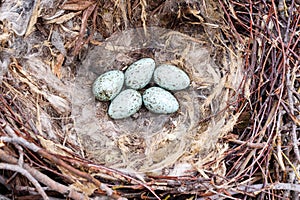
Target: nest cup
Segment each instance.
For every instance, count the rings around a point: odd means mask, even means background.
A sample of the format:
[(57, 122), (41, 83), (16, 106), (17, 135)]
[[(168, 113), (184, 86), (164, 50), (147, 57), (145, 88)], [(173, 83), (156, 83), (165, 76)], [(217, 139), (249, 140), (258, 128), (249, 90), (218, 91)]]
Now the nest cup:
[[(147, 29), (134, 29), (122, 32), (112, 36), (102, 45), (89, 51), (77, 74), (73, 100), (73, 115), (75, 119), (77, 132), (83, 146), (89, 158), (113, 168), (124, 169), (140, 172), (154, 172), (162, 175), (162, 168), (173, 166), (179, 163), (185, 163), (191, 168), (196, 163), (201, 163), (212, 152), (216, 151), (216, 145), (221, 129), (225, 124), (227, 114), (226, 110), (219, 115), (215, 115), (225, 108), (228, 95), (224, 86), (224, 73), (225, 68), (221, 68), (215, 64), (211, 57), (212, 51), (203, 41), (196, 41), (188, 36), (183, 34), (165, 29), (152, 27)], [(109, 103), (96, 101), (91, 92), (92, 83), (99, 75), (107, 71), (116, 69), (121, 70), (142, 57), (150, 57), (154, 59), (157, 65), (164, 63), (174, 64), (186, 72), (192, 81), (188, 89), (172, 92), (179, 102), (180, 108), (178, 112), (170, 115), (160, 115), (152, 113), (143, 108), (132, 117), (120, 120), (114, 120), (108, 117), (107, 110)], [(181, 172), (175, 175), (183, 175)], [(206, 120), (210, 116), (215, 116)]]

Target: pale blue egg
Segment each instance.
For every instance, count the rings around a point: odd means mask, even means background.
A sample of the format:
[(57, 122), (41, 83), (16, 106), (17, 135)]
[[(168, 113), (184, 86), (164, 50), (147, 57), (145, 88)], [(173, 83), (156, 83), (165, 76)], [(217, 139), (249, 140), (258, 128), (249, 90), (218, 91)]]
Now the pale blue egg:
[(168, 114), (176, 112), (179, 108), (179, 106), (178, 102), (174, 96), (169, 92), (161, 88), (157, 87), (152, 87), (147, 89), (146, 89), (143, 94), (143, 101), (146, 108), (150, 111), (154, 113), (161, 114)]
[(114, 119), (121, 119), (126, 118), (134, 114), (141, 108), (142, 104), (142, 98), (140, 93), (135, 90), (131, 89), (126, 89), (113, 99), (109, 107), (108, 112), (109, 116)]
[(162, 64), (164, 65), (161, 65), (155, 69), (153, 77), (154, 78), (154, 82), (161, 87), (172, 91), (172, 90), (177, 91), (175, 90), (180, 90), (184, 89), (188, 87), (190, 83), (190, 80), (188, 76), (184, 71), (173, 65), (166, 64)]
[(94, 82), (92, 87), (92, 91), (96, 99), (100, 100), (101, 101), (107, 101), (111, 100), (117, 96), (120, 92), (123, 86), (124, 82), (124, 73), (121, 71), (117, 70), (113, 70), (105, 73), (99, 76)]
[(151, 58), (143, 58), (139, 60), (130, 65), (126, 71), (125, 72), (125, 83), (127, 87), (133, 89), (137, 89), (135, 90), (141, 89), (147, 85), (150, 81), (152, 77), (154, 71), (155, 65), (155, 61)]

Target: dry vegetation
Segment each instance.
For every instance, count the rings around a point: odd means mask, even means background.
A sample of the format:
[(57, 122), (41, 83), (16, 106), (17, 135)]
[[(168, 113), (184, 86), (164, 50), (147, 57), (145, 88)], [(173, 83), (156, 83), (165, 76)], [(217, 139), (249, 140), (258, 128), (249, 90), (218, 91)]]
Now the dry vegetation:
[[(21, 0), (10, 6), (31, 8), (28, 24), (23, 31), (12, 25), (11, 21), (0, 18), (0, 187), (0, 199), (49, 199), (54, 198), (86, 199), (90, 198), (125, 199), (278, 199), (300, 199), (300, 154), (299, 149), (300, 139), (300, 66), (299, 62), (300, 2), (296, 0), (246, 1), (221, 0), (217, 1), (204, 0), (194, 1), (182, 0), (132, 1), (128, 0), (94, 1), (71, 0), (35, 1), (29, 6)], [(228, 148), (219, 149), (219, 154), (203, 164), (203, 168), (196, 168), (192, 176), (174, 177), (176, 176), (129, 173), (106, 167), (87, 158), (84, 151), (74, 135), (78, 134), (73, 127), (71, 97), (68, 86), (73, 84), (79, 64), (92, 46), (98, 46), (114, 34), (128, 29), (155, 26), (177, 31), (199, 41), (205, 41), (215, 48), (214, 55), (217, 64), (221, 65), (223, 59), (236, 58), (231, 61), (243, 70), (242, 83), (237, 90), (232, 92), (231, 99), (227, 102), (227, 108), (232, 111), (229, 126), (224, 128), (218, 139), (218, 144), (226, 144)], [(0, 1), (0, 8), (7, 5), (9, 1)], [(10, 9), (12, 13), (21, 13), (16, 9)], [(223, 176), (215, 172), (224, 170)]]

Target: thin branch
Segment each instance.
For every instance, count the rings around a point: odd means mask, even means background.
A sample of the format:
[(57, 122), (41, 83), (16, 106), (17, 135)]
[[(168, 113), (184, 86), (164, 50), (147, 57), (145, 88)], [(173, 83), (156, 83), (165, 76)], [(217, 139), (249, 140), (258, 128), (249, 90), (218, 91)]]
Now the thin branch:
[[(239, 186), (235, 189), (238, 191), (242, 191), (253, 192), (253, 193), (255, 192), (267, 190), (290, 190), (298, 192), (300, 192), (300, 186), (299, 184), (285, 183), (273, 183), (275, 184), (270, 184), (266, 185), (262, 184), (258, 184), (249, 186)], [(233, 190), (235, 190), (234, 188)]]
[(28, 171), (17, 165), (15, 165), (4, 163), (0, 163), (0, 169), (2, 169), (14, 171), (19, 173), (26, 177), (35, 187), (40, 195), (42, 196), (44, 200), (49, 200), (49, 198), (44, 191), (39, 183)]
[[(293, 117), (295, 113), (294, 110), (295, 110), (294, 106), (294, 102), (292, 92), (293, 83), (291, 81), (291, 74), (290, 69), (288, 69), (286, 75), (286, 82), (288, 98), (289, 104), (288, 104), (290, 111), (290, 112)], [(294, 150), (294, 152), (298, 161), (299, 164), (300, 162), (300, 153), (299, 148), (297, 144), (298, 140), (296, 132), (297, 125), (294, 123), (293, 122), (291, 133)]]
[(83, 172), (69, 165), (65, 162), (57, 157), (49, 153), (45, 150), (39, 147), (33, 143), (31, 143), (27, 141), (23, 138), (22, 137), (18, 137), (14, 132), (14, 131), (10, 126), (10, 125), (4, 122), (0, 118), (0, 122), (5, 131), (10, 133), (8, 134), (12, 136), (13, 137), (8, 137), (6, 136), (0, 137), (0, 141), (12, 143), (16, 143), (22, 145), (48, 159), (56, 164), (81, 177), (83, 177), (88, 180), (88, 181), (93, 183), (102, 190), (105, 191), (108, 196), (117, 196), (112, 189), (107, 186), (96, 179), (89, 174), (85, 172)]
[[(230, 195), (243, 194), (247, 193), (249, 196), (252, 192), (254, 197), (255, 195), (256, 197), (257, 193), (262, 193), (267, 190), (291, 190), (296, 192), (300, 192), (300, 186), (299, 184), (285, 183), (276, 183), (272, 184), (267, 184), (269, 185), (259, 184), (247, 186), (240, 186), (229, 188), (226, 192), (230, 194)], [(208, 199), (219, 199), (222, 197), (224, 197), (224, 195), (219, 193), (208, 197), (210, 198)], [(196, 200), (204, 200), (208, 198), (206, 197), (201, 197)], [(229, 197), (228, 194), (226, 195), (227, 199)]]
[[(33, 168), (29, 165), (25, 163), (23, 166), (25, 170), (26, 170), (38, 181), (46, 185), (51, 189), (69, 197), (76, 200), (80, 200), (85, 199), (85, 196), (82, 194), (78, 192), (73, 189), (61, 184), (57, 182), (56, 182), (44, 174), (37, 170)], [(6, 151), (0, 150), (0, 160), (14, 165), (18, 163), (18, 160), (5, 152)]]
[(0, 141), (8, 143), (14, 143), (19, 144), (35, 152), (38, 152), (41, 148), (32, 143), (28, 142), (28, 141), (21, 137), (18, 137), (16, 136), (12, 138), (7, 136), (2, 136), (1, 138), (0, 136)]

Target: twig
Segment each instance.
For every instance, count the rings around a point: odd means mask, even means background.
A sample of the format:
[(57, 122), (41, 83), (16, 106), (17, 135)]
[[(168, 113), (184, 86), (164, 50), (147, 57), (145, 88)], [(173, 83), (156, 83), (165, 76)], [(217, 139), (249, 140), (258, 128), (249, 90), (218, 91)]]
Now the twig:
[[(46, 185), (51, 189), (69, 197), (76, 200), (80, 200), (85, 199), (85, 196), (82, 194), (78, 192), (73, 189), (61, 184), (57, 182), (56, 182), (44, 174), (37, 170), (33, 168), (29, 165), (25, 163), (23, 166), (25, 170), (26, 170), (38, 181)], [(18, 160), (10, 155), (8, 155), (5, 151), (1, 150), (0, 151), (0, 160), (12, 164), (17, 164), (18, 162)]]
[(10, 143), (16, 143), (24, 146), (30, 149), (35, 152), (39, 152), (37, 151), (41, 149), (41, 148), (36, 146), (35, 144), (29, 142), (23, 138), (19, 137), (16, 136), (12, 138), (7, 136), (2, 136), (1, 138), (0, 136), (0, 141)]
[(107, 168), (108, 167), (105, 167), (93, 164), (88, 164), (87, 166), (90, 168), (94, 168), (104, 170), (110, 173), (111, 174), (113, 174), (126, 178), (126, 179), (132, 181), (130, 182), (134, 182), (142, 186), (147, 189), (159, 200), (160, 200), (160, 198), (151, 188), (151, 187), (141, 181), (138, 180), (130, 176), (116, 170)]
[(15, 165), (4, 163), (0, 163), (0, 169), (4, 169), (14, 171), (19, 173), (26, 177), (35, 187), (40, 195), (42, 196), (44, 200), (49, 200), (49, 198), (46, 194), (37, 180), (26, 170), (17, 165)]
[[(85, 178), (89, 181), (92, 182), (102, 190), (106, 192), (108, 196), (112, 196), (114, 192), (113, 191), (113, 190), (108, 187), (104, 184), (100, 182), (89, 174), (86, 173), (78, 170), (72, 167), (57, 157), (50, 154), (43, 149), (39, 147), (34, 144), (27, 141), (23, 138), (15, 136), (13, 138), (4, 136), (0, 138), (0, 140), (4, 142), (15, 143), (20, 144), (30, 149), (35, 152), (39, 153), (42, 156), (63, 167), (69, 171), (75, 174)], [(150, 187), (135, 179), (129, 176), (122, 174), (122, 176), (126, 177), (126, 178), (144, 186), (146, 188), (158, 199), (160, 199), (156, 194)], [(0, 121), (5, 130), (9, 132), (12, 136), (15, 135), (14, 131), (11, 129), (9, 125), (5, 123), (0, 118)]]
[(113, 191), (113, 190), (104, 184), (100, 182), (89, 174), (74, 168), (66, 163), (62, 160), (55, 156), (49, 153), (45, 150), (39, 147), (33, 143), (28, 142), (28, 141), (21, 137), (19, 137), (15, 134), (13, 129), (11, 128), (9, 124), (5, 123), (6, 122), (1, 119), (0, 118), (0, 123), (4, 130), (9, 133), (13, 137), (8, 137), (6, 136), (0, 137), (0, 141), (19, 144), (22, 145), (35, 152), (64, 168), (73, 173), (81, 177), (83, 177), (89, 181), (93, 183), (102, 190), (105, 191), (108, 196), (112, 196), (114, 192)]
[(299, 182), (300, 180), (300, 176), (297, 170), (297, 166), (296, 168), (286, 155), (282, 152), (282, 154), (287, 161), (293, 169), (296, 176), (298, 180)]
[[(77, 55), (82, 47), (87, 41), (85, 43), (83, 40), (85, 33), (87, 25), (88, 19), (94, 11), (95, 13), (97, 8), (97, 4), (96, 2), (92, 2), (94, 3), (92, 4), (85, 10), (84, 11), (82, 15), (82, 24), (80, 29), (79, 36), (76, 42), (76, 45), (75, 45), (73, 54), (76, 55)], [(92, 20), (95, 21), (95, 19)], [(94, 29), (96, 28), (94, 27), (93, 27)]]
[[(259, 184), (248, 186), (238, 186), (236, 189), (236, 190), (241, 191), (245, 191), (247, 189), (248, 192), (256, 192), (265, 190), (269, 189), (280, 190), (290, 190), (298, 192), (300, 192), (300, 186), (299, 184), (285, 183), (275, 183), (273, 184), (269, 184), (264, 186), (263, 184)], [(233, 190), (235, 190), (234, 188)]]
[[(291, 75), (290, 70), (289, 68), (286, 74), (286, 83), (288, 96), (289, 106), (290, 112), (293, 117), (295, 113), (294, 110), (295, 110), (294, 105), (293, 97), (292, 92), (292, 88), (293, 84), (290, 79), (291, 79)], [(300, 155), (299, 148), (297, 144), (298, 140), (296, 132), (296, 129), (297, 127), (295, 123), (293, 123), (291, 133), (294, 150), (295, 156), (296, 154), (296, 158), (298, 161), (299, 164), (300, 162)]]
[(238, 140), (234, 139), (230, 139), (227, 141), (232, 142), (237, 144), (241, 144), (251, 148), (259, 149), (264, 148), (266, 144), (265, 142), (261, 143), (253, 143), (245, 141)]
[(11, 190), (12, 189), (10, 185), (8, 183), (7, 185), (7, 180), (2, 176), (0, 176), (0, 184), (2, 184), (7, 190)]
[(3, 195), (0, 194), (0, 199), (3, 200), (12, 200), (8, 198)]
[(147, 4), (146, 0), (140, 0), (141, 10), (141, 15), (142, 25), (144, 30), (145, 36), (148, 36), (147, 28), (146, 23), (147, 15), (146, 8)]
[(278, 115), (276, 131), (277, 135), (276, 134), (277, 140), (277, 158), (279, 165), (284, 172), (286, 170), (284, 162), (282, 156), (282, 150), (281, 145), (282, 147), (282, 141), (281, 136), (282, 138), (281, 131), (278, 129), (281, 127), (282, 119), (282, 111), (280, 111)]
[[(275, 184), (270, 184), (266, 185), (262, 184), (258, 184), (247, 186), (239, 186), (230, 188), (226, 191), (229, 192), (231, 196), (232, 195), (241, 194), (245, 194), (245, 191), (247, 191), (247, 193), (253, 193), (255, 194), (263, 192), (266, 190), (291, 190), (296, 192), (300, 192), (300, 186), (299, 184), (285, 183), (273, 183)], [(209, 197), (209, 199), (219, 199), (224, 195), (217, 194)], [(204, 198), (199, 198), (196, 200), (202, 200), (206, 199), (206, 197)], [(226, 195), (227, 197), (229, 196), (227, 195)], [(236, 199), (238, 198), (233, 198)]]

